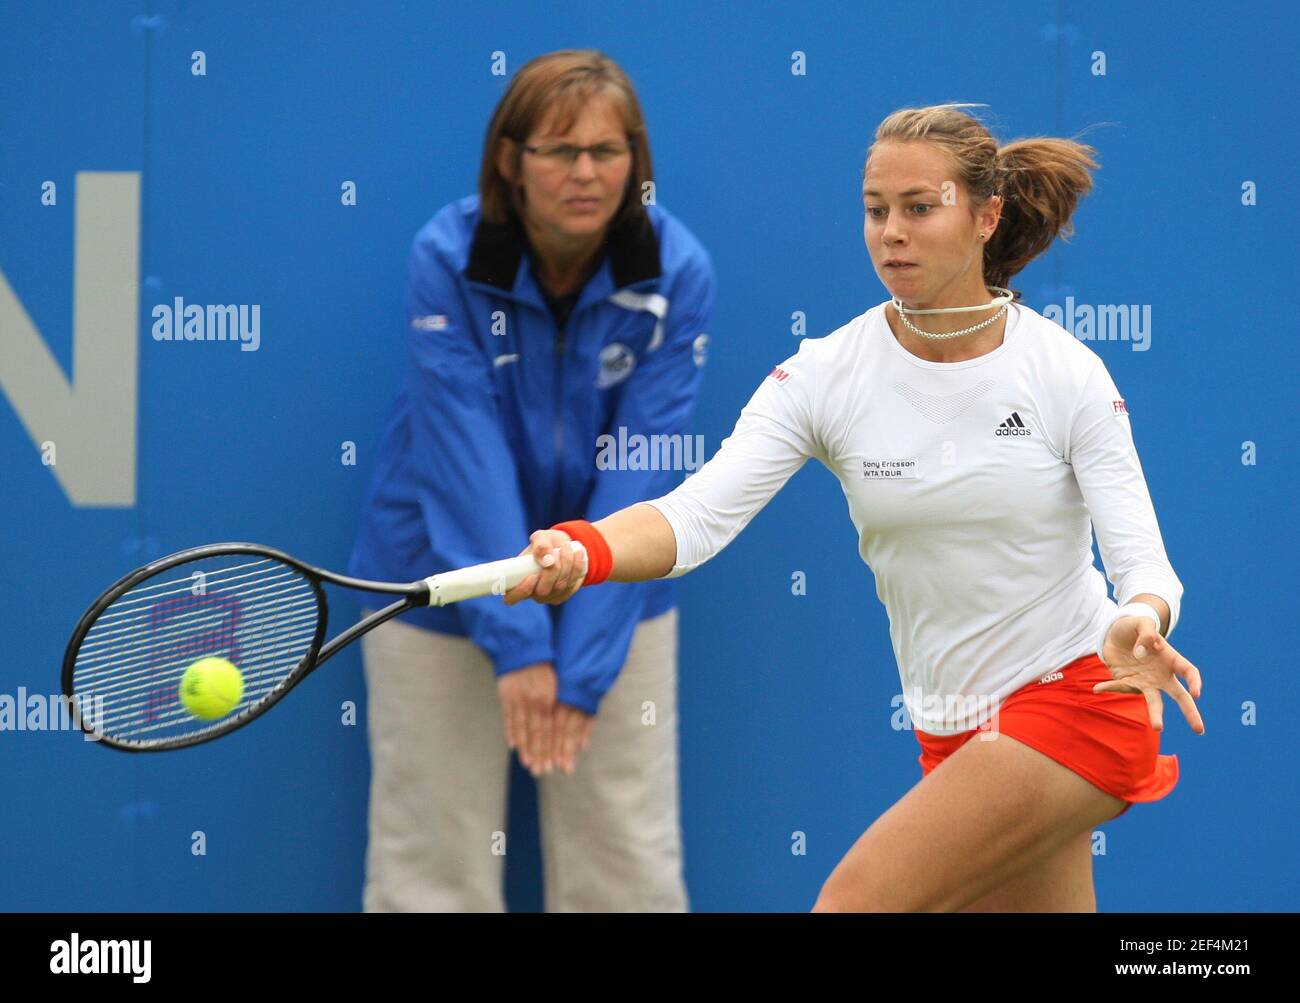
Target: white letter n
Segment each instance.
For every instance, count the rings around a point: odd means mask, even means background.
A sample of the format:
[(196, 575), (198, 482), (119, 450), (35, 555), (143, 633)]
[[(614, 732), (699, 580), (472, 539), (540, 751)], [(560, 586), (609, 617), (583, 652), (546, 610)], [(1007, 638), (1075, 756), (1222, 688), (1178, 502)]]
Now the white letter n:
[(76, 173), (72, 379), (68, 380), (2, 272), (0, 276), (0, 384), (34, 443), (56, 442), (59, 462), (49, 467), (74, 506), (135, 506), (138, 354), (138, 276), (140, 177), (139, 172), (80, 172)]

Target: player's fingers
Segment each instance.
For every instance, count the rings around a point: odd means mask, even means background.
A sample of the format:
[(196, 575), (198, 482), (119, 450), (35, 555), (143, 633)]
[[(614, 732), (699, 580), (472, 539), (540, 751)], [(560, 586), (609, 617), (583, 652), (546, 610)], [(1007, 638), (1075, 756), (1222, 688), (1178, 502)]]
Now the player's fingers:
[(1140, 688), (1132, 685), (1121, 679), (1113, 679), (1095, 685), (1092, 691), (1094, 694), (1104, 692), (1135, 693), (1141, 692)]
[(1148, 688), (1141, 690), (1147, 704), (1149, 718), (1154, 730), (1158, 732), (1163, 730), (1163, 705), (1161, 697), (1161, 690)]
[(567, 601), (581, 588), (588, 570), (585, 551), (569, 550), (565, 558), (567, 567), (558, 574), (553, 590), (545, 601), (550, 604), (557, 605)]
[(1132, 653), (1137, 659), (1143, 659), (1150, 655), (1160, 655), (1166, 653), (1170, 647), (1165, 639), (1159, 632), (1149, 618), (1140, 618), (1141, 626), (1138, 631), (1138, 635)]
[(559, 548), (568, 546), (570, 542), (568, 535), (558, 530), (540, 530), (533, 533), (530, 538), (533, 557), (545, 571), (554, 568), (558, 562), (558, 556), (556, 552)]
[(1201, 695), (1202, 681), (1200, 673), (1196, 666), (1182, 656), (1176, 654), (1173, 668), (1176, 675), (1181, 676), (1186, 682), (1191, 695), (1195, 698), (1199, 699)]
[(568, 591), (571, 595), (577, 591), (585, 580), (589, 567), (587, 551), (583, 548), (573, 554), (573, 566), (568, 586)]
[(553, 570), (554, 576), (551, 588), (551, 598), (559, 598), (567, 592), (574, 577), (577, 564), (577, 553), (569, 543), (555, 549), (557, 560)]
[(571, 539), (568, 534), (558, 530), (539, 530), (531, 536), (534, 558), (543, 569), (535, 594), (543, 598), (550, 598), (557, 592), (556, 583), (562, 576), (567, 579), (567, 572), (572, 566), (572, 556)]
[(569, 589), (576, 576), (580, 565), (578, 552), (570, 545), (566, 545), (558, 549), (557, 554), (558, 558), (556, 578), (553, 588), (553, 594), (558, 597), (564, 595)]
[(542, 561), (550, 560), (551, 564), (544, 569), (539, 575), (535, 595), (539, 598), (546, 599), (552, 597), (555, 590), (555, 583), (561, 567), (562, 556), (559, 547), (548, 550)]
[(553, 546), (550, 542), (551, 531), (547, 530), (537, 530), (530, 535), (529, 551), (534, 559), (543, 570), (534, 576), (533, 595), (536, 597), (541, 595), (538, 589), (545, 575), (545, 569), (550, 566), (546, 559), (546, 554)]
[[(550, 603), (554, 598), (554, 584), (557, 573), (557, 569), (553, 566), (544, 570), (537, 575), (537, 582), (533, 592), (533, 597), (537, 602)], [(548, 553), (554, 557), (557, 553), (553, 550)]]
[(513, 588), (504, 593), (504, 600), (507, 605), (512, 605), (532, 596), (538, 580), (539, 574), (532, 574), (525, 578)]
[(1182, 711), (1193, 731), (1198, 734), (1204, 734), (1205, 729), (1203, 721), (1192, 697), (1177, 678), (1172, 678), (1163, 690), (1169, 693)]
[[(527, 578), (509, 589), (504, 589), (500, 590), (503, 599), (507, 605), (511, 605), (521, 599), (526, 597), (524, 594), (524, 588)], [(530, 544), (524, 547), (518, 556), (523, 556), (531, 551), (532, 545), (530, 541)]]

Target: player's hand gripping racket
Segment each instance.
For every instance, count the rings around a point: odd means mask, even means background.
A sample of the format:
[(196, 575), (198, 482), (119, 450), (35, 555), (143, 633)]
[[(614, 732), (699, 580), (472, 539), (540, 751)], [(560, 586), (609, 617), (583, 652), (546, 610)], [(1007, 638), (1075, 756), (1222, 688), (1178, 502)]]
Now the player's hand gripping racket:
[[(163, 751), (191, 746), (226, 735), (268, 711), (311, 672), (355, 639), (390, 619), (416, 607), (435, 606), (505, 592), (541, 569), (530, 553), (441, 573), (409, 584), (362, 581), (316, 568), (278, 551), (250, 543), (226, 543), (195, 548), (164, 557), (124, 576), (97, 599), (80, 619), (65, 651), (61, 684), (78, 725), (110, 747), (128, 751)], [(322, 582), (402, 597), (324, 643), (329, 612)], [(235, 680), (230, 707), (198, 715), (192, 693), (182, 700), (181, 681), (199, 661), (219, 667), (220, 682)]]

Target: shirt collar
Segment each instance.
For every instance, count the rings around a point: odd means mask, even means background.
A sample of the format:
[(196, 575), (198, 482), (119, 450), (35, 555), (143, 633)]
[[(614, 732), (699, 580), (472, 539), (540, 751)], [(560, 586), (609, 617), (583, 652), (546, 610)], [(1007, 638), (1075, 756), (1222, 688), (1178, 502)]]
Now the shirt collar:
[[(491, 224), (480, 218), (475, 231), (465, 274), (468, 279), (487, 284), (506, 292), (514, 292), (528, 270), (519, 268), (529, 244), (520, 224), (513, 219), (505, 224)], [(659, 277), (662, 273), (658, 240), (645, 206), (637, 206), (627, 219), (609, 231), (605, 244), (605, 259), (596, 275), (608, 268), (614, 290), (646, 280)]]

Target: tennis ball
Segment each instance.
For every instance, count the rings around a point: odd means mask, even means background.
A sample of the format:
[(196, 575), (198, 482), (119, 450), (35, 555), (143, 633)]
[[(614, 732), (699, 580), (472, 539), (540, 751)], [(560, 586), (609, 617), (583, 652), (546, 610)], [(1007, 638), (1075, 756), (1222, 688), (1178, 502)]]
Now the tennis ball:
[(181, 702), (192, 715), (203, 720), (215, 720), (231, 712), (241, 701), (244, 686), (242, 675), (237, 667), (225, 658), (211, 656), (200, 659), (189, 666), (182, 677), (179, 688)]

